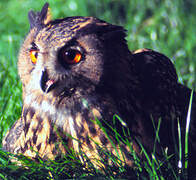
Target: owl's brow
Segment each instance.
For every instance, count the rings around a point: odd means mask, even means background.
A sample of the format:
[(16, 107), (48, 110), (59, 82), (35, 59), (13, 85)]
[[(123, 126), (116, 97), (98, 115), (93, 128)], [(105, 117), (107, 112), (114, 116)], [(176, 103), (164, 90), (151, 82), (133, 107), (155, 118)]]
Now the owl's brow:
[(30, 50), (38, 50), (38, 48), (34, 41), (31, 43), (31, 47)]

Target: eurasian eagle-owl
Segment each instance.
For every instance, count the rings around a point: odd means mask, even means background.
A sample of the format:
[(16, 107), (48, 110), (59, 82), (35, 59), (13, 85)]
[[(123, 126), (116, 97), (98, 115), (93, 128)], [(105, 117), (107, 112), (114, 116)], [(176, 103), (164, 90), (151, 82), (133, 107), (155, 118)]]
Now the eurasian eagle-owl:
[[(146, 49), (140, 51), (134, 52), (129, 51), (125, 38), (126, 34), (122, 27), (110, 24), (106, 22), (93, 17), (70, 17), (63, 19), (51, 20), (48, 10), (48, 4), (46, 3), (40, 12), (29, 11), (30, 30), (22, 46), (19, 54), (18, 67), (19, 74), (22, 82), (23, 96), (23, 104), (21, 117), (12, 127), (4, 139), (3, 144), (4, 149), (13, 153), (21, 153), (36, 159), (37, 151), (42, 158), (53, 158), (67, 152), (64, 143), (70, 148), (74, 148), (78, 153), (81, 149), (90, 159), (99, 157), (100, 148), (97, 147), (97, 143), (102, 147), (106, 148), (114, 154), (117, 154), (116, 149), (123, 152), (127, 163), (132, 165), (130, 148), (122, 143), (120, 149), (116, 144), (116, 140), (110, 131), (108, 137), (104, 132), (111, 128), (108, 126), (114, 126), (121, 132), (122, 121), (116, 120), (115, 124), (112, 123), (115, 115), (118, 115), (123, 120), (123, 124), (129, 129), (131, 136), (129, 139), (132, 144), (134, 150), (139, 154), (140, 148), (137, 142), (140, 141), (149, 152), (152, 151), (156, 134), (155, 128), (161, 119), (159, 134), (160, 142), (157, 146), (157, 155), (161, 152), (161, 147), (168, 147), (169, 152), (175, 152), (173, 137), (178, 141), (177, 126), (178, 119), (181, 126), (183, 137), (185, 132), (186, 118), (191, 90), (182, 85), (177, 82), (177, 75), (174, 67), (171, 61), (164, 55), (154, 51)], [(195, 147), (194, 149), (195, 125), (195, 99), (193, 99), (192, 112), (193, 110), (189, 136), (191, 159), (194, 159)], [(95, 122), (97, 118), (102, 123), (102, 127)]]

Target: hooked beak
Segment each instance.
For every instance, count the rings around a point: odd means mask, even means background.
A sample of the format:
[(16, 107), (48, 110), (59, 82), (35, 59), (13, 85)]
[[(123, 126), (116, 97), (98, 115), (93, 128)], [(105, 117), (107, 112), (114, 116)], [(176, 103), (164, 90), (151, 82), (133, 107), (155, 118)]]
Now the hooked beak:
[(40, 85), (43, 92), (47, 93), (51, 91), (53, 89), (54, 89), (57, 83), (57, 81), (56, 83), (53, 79), (49, 79), (48, 74), (46, 70), (45, 69), (42, 73), (41, 80), (40, 81)]

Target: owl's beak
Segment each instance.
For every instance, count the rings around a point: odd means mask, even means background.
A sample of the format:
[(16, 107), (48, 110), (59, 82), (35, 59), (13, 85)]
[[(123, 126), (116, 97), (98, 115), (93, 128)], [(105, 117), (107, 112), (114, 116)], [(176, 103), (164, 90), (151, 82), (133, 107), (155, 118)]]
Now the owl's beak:
[(46, 70), (45, 69), (42, 73), (41, 80), (40, 81), (40, 85), (43, 92), (47, 93), (51, 91), (56, 85), (56, 82), (54, 80), (50, 79), (49, 80), (48, 74)]

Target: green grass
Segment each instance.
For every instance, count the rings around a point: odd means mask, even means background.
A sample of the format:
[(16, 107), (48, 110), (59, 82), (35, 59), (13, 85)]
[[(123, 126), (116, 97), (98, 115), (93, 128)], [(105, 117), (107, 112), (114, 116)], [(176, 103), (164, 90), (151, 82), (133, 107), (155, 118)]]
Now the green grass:
[[(117, 144), (122, 144), (122, 142), (129, 148), (130, 154), (133, 158), (135, 164), (134, 169), (126, 165), (119, 159), (119, 155), (117, 151), (117, 156), (112, 155), (106, 148), (102, 148), (99, 144), (95, 142), (100, 149), (99, 154), (100, 159), (96, 161), (104, 166), (104, 168), (98, 169), (92, 164), (86, 155), (82, 151), (77, 154), (71, 149), (68, 150), (67, 154), (60, 159), (55, 161), (49, 160), (45, 161), (41, 158), (36, 162), (22, 155), (14, 155), (10, 153), (6, 153), (0, 150), (0, 178), (5, 179), (9, 178), (10, 179), (56, 179), (79, 178), (99, 178), (114, 179), (118, 178), (135, 179), (175, 179), (177, 180), (182, 179), (186, 179), (187, 165), (188, 161), (181, 161), (183, 167), (179, 168), (174, 159), (179, 155), (175, 156), (174, 154), (168, 154), (163, 148), (163, 157), (160, 159), (156, 158), (156, 147), (151, 155), (148, 153), (138, 139), (138, 142), (145, 157), (143, 162), (134, 151), (130, 142), (129, 130), (122, 126), (123, 130), (123, 138), (118, 132), (118, 131), (108, 124), (111, 131), (114, 135), (117, 140)], [(156, 140), (159, 141), (159, 129), (161, 122), (161, 120), (155, 128), (156, 134)], [(124, 122), (115, 114), (113, 121), (114, 125), (119, 120), (123, 126)], [(109, 137), (101, 123), (97, 118), (95, 121), (105, 133), (107, 137)], [(18, 166), (17, 163), (10, 162), (11, 159), (17, 159), (22, 165)], [(87, 165), (87, 167), (80, 161), (79, 156), (83, 158)], [(105, 160), (104, 156), (107, 156), (110, 162), (114, 162), (112, 165)], [(189, 153), (187, 148), (184, 155), (180, 154), (184, 157)], [(192, 96), (190, 102), (190, 106), (188, 114), (190, 114), (191, 110), (191, 106)], [(189, 121), (189, 116), (187, 116), (187, 125)], [(185, 138), (186, 145), (189, 145)], [(110, 138), (111, 144), (113, 143)], [(181, 142), (182, 139), (178, 140)], [(188, 132), (185, 134), (188, 135)], [(112, 147), (116, 148), (115, 146)]]
[[(131, 50), (142, 48), (151, 48), (163, 53), (171, 58), (177, 70), (179, 77), (179, 81), (191, 88), (194, 88), (196, 83), (196, 35), (196, 1), (192, 0), (186, 1), (179, 0), (175, 1), (167, 0), (163, 1), (159, 0), (124, 0), (120, 1), (110, 0), (101, 0), (97, 1), (91, 0), (59, 0), (55, 1), (49, 0), (53, 17), (56, 18), (79, 15), (86, 16), (95, 16), (106, 21), (123, 26), (127, 29), (127, 39)], [(0, 5), (0, 72), (0, 142), (8, 129), (20, 116), (22, 104), (21, 93), (21, 84), (17, 72), (17, 55), (21, 44), (29, 28), (27, 14), (30, 9), (39, 10), (46, 1), (42, 0), (1, 0)], [(103, 173), (92, 167), (91, 170), (84, 169), (78, 158), (73, 155), (66, 157), (64, 162), (45, 162), (41, 160), (38, 165), (28, 159), (24, 159), (29, 169), (22, 169), (9, 163), (7, 156), (3, 151), (0, 151), (0, 178), (5, 179), (14, 179), (17, 177), (23, 179), (32, 179), (38, 176), (44, 179), (56, 179), (62, 176), (61, 170), (65, 168), (65, 177), (71, 178), (75, 176), (79, 177), (94, 176), (104, 176)], [(155, 173), (159, 178), (164, 177), (161, 168), (156, 169), (161, 165), (155, 158), (151, 158), (151, 156), (147, 155), (147, 161), (141, 164), (135, 155), (135, 159), (138, 164), (138, 169), (135, 170), (135, 175), (140, 175), (147, 179)], [(131, 170), (120, 167), (116, 171), (110, 167), (106, 170), (108, 178), (125, 177), (126, 172)], [(168, 171), (171, 172), (172, 177), (178, 177), (172, 166)], [(164, 162), (168, 162), (168, 166), (170, 166), (168, 159), (170, 158), (166, 153)], [(113, 170), (120, 173), (116, 175), (112, 174)], [(156, 140), (158, 142), (158, 135)]]

